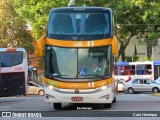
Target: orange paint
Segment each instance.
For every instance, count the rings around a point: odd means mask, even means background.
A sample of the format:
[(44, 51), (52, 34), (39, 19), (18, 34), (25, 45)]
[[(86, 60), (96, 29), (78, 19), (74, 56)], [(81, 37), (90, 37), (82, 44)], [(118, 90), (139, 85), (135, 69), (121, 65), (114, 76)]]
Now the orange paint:
[(94, 89), (99, 87), (108, 85), (112, 83), (112, 81), (113, 83), (112, 78), (107, 79), (103, 80), (101, 80), (93, 82), (63, 82), (59, 81), (46, 78), (44, 78), (44, 83), (46, 84), (53, 85), (54, 87), (66, 89)]

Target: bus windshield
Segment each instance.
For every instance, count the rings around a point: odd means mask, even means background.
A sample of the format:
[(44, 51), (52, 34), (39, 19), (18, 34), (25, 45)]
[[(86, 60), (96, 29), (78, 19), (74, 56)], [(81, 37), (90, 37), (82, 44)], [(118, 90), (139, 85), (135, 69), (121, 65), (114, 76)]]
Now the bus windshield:
[(50, 15), (48, 25), (48, 32), (47, 36), (48, 38), (63, 39), (78, 40), (82, 40), (87, 39), (85, 40), (96, 39), (100, 39), (107, 38), (111, 37), (111, 17), (109, 12), (103, 13), (89, 12), (85, 13), (81, 12), (76, 13), (76, 12), (71, 13), (51, 12)]
[(21, 51), (16, 51), (12, 52), (0, 52), (0, 59), (1, 67), (9, 67), (17, 65), (22, 63), (23, 61), (23, 52)]
[(93, 78), (109, 76), (111, 75), (111, 46), (107, 46), (91, 48), (69, 48), (71, 49), (58, 47), (51, 46), (47, 46), (46, 53), (46, 76), (54, 77), (67, 78)]

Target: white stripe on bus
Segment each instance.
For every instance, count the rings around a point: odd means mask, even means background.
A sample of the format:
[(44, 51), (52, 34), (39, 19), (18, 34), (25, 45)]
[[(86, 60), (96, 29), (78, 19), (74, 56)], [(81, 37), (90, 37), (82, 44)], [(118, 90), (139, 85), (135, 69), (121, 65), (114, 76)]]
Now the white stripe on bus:
[(94, 41), (91, 41), (91, 45), (94, 46)]

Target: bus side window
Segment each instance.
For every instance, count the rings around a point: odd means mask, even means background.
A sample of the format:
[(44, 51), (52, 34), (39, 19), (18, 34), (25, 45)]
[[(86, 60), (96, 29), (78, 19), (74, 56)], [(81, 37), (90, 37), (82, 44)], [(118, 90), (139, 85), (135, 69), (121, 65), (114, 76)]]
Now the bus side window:
[(144, 70), (137, 70), (137, 75), (144, 75)]

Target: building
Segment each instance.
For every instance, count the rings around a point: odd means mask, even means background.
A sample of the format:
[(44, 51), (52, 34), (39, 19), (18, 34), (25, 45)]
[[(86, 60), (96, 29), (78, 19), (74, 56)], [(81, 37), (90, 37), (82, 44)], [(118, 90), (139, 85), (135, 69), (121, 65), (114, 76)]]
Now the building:
[[(135, 54), (136, 55), (139, 57), (147, 57), (147, 45), (139, 43), (138, 39), (137, 39), (134, 37), (133, 37), (130, 42), (128, 46), (126, 47), (125, 52), (125, 57), (128, 58), (132, 59), (133, 62), (133, 58)], [(158, 39), (158, 45), (153, 47), (152, 48), (152, 60), (155, 61), (160, 61), (160, 39)], [(117, 61), (122, 61), (121, 58)]]

